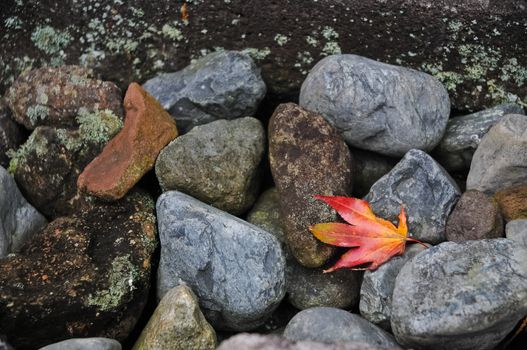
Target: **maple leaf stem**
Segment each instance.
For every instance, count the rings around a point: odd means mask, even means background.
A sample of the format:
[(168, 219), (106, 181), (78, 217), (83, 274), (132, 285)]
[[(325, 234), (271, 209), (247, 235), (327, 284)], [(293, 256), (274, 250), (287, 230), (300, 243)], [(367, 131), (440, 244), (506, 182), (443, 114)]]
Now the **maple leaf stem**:
[(425, 247), (425, 248), (429, 248), (430, 247), (421, 241), (413, 238), (408, 237), (407, 236), (406, 241), (415, 242), (413, 243), (418, 243)]

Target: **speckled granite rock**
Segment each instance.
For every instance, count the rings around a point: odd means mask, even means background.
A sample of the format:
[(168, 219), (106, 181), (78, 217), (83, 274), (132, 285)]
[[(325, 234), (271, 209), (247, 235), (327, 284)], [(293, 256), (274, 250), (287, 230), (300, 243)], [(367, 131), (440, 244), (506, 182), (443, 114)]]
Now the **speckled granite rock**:
[(495, 194), (494, 198), (498, 203), (502, 214), (505, 220), (508, 221), (519, 219), (527, 219), (527, 184), (520, 185), (509, 187), (501, 190)]
[(506, 234), (506, 238), (510, 239), (510, 240), (514, 241), (523, 246), (527, 249), (527, 219), (517, 219), (519, 220), (514, 220), (507, 223), (505, 230)]
[(266, 87), (260, 75), (260, 71), (248, 55), (238, 51), (227, 51), (225, 52), (215, 52), (197, 60), (182, 70), (174, 73), (165, 73), (149, 80), (144, 84), (144, 88), (157, 99), (161, 102), (164, 108), (177, 120), (178, 126), (183, 132), (187, 132), (195, 126), (212, 122), (218, 119), (234, 119), (253, 115), (266, 92)]

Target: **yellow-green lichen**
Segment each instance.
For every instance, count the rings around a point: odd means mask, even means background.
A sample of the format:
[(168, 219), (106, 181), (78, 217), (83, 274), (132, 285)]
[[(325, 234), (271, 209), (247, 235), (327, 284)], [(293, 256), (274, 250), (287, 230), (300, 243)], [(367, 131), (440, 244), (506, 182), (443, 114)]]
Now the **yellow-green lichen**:
[(81, 109), (76, 119), (79, 124), (79, 134), (83, 141), (101, 144), (106, 142), (116, 134), (123, 126), (121, 119), (116, 116), (112, 111), (107, 109), (89, 113), (85, 110)]
[(45, 105), (41, 104), (37, 104), (35, 105), (29, 106), (26, 111), (26, 114), (32, 124), (37, 124), (38, 120), (43, 120), (47, 117), (49, 113), (49, 109), (50, 108)]
[(264, 49), (251, 48), (247, 48), (241, 51), (244, 53), (248, 55), (252, 58), (256, 60), (262, 60), (266, 58), (271, 52), (271, 50), (267, 47), (262, 48)]
[(54, 55), (58, 53), (68, 45), (72, 39), (71, 35), (64, 31), (56, 30), (50, 26), (40, 26), (35, 29), (31, 35), (31, 39), (37, 48), (46, 53), (50, 55)]
[(286, 44), (289, 40), (289, 39), (286, 35), (280, 34), (276, 34), (274, 38), (275, 42), (280, 46), (282, 46)]
[(33, 133), (29, 136), (28, 140), (16, 150), (10, 149), (6, 154), (10, 159), (8, 170), (10, 173), (14, 174), (19, 167), (25, 165), (27, 161), (27, 157), (31, 154), (35, 153), (37, 157), (43, 157), (47, 155), (48, 149), (48, 142), (46, 138), (40, 136), (40, 128), (36, 128)]
[(172, 40), (181, 41), (185, 38), (184, 37), (180, 29), (177, 28), (173, 25), (166, 23), (168, 24), (164, 24), (162, 28), (162, 32), (163, 36)]

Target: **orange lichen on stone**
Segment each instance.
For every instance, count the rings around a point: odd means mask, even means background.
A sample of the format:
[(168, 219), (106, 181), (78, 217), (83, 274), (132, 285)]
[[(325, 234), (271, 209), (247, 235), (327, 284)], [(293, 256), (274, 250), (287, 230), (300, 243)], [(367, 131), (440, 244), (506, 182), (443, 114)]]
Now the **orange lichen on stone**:
[(147, 172), (152, 168), (159, 153), (168, 143), (178, 136), (178, 133), (174, 119), (167, 113), (156, 99), (149, 94), (137, 83), (130, 83), (124, 99), (125, 119), (123, 129), (106, 145), (101, 154), (94, 159), (84, 170), (78, 178), (77, 185), (83, 191), (100, 198), (107, 200), (116, 200), (122, 198), (141, 178)]

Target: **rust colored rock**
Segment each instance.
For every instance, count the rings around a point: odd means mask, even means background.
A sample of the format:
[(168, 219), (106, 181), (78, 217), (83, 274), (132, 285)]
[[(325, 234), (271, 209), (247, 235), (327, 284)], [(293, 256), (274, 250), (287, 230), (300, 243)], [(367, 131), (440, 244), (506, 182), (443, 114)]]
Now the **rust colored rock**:
[(527, 219), (527, 184), (522, 184), (524, 185), (513, 186), (500, 191), (495, 194), (495, 198), (498, 203), (504, 218), (507, 222), (518, 219)]
[(306, 110), (295, 104), (290, 103), (280, 105), (275, 111), (269, 123), (269, 153), (272, 175), (279, 193), (281, 217), (287, 243), (298, 262), (307, 267), (318, 267), (324, 264), (334, 251), (334, 247), (324, 244), (316, 239), (309, 230), (309, 226), (322, 222), (336, 221), (337, 217), (336, 212), (320, 201), (314, 199), (313, 195), (348, 195), (351, 190), (351, 155), (348, 148), (335, 129), (320, 115)]
[(504, 233), (503, 220), (497, 202), (491, 197), (482, 192), (475, 190), (469, 190), (462, 195), (453, 210), (448, 219), (445, 231), (447, 239), (450, 241), (460, 242), (468, 240), (487, 239), (503, 237)]
[(87, 166), (79, 177), (77, 184), (80, 189), (90, 194), (106, 200), (116, 200), (123, 197), (140, 179), (148, 171), (152, 168), (159, 153), (170, 141), (177, 137), (178, 133), (174, 119), (164, 110), (162, 106), (137, 83), (131, 83), (124, 98), (125, 120), (123, 129), (106, 145), (101, 154), (97, 157)]

